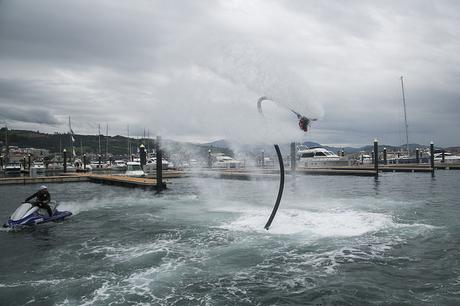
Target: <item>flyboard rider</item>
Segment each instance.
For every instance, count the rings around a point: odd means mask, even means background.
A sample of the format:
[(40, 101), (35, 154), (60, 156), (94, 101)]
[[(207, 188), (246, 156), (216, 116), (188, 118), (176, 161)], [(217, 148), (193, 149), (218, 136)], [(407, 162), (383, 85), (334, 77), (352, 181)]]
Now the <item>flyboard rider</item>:
[(36, 198), (35, 202), (30, 204), (34, 206), (38, 206), (39, 208), (46, 209), (50, 217), (53, 215), (52, 209), (49, 205), (49, 203), (51, 199), (50, 193), (48, 191), (47, 186), (42, 185), (40, 188), (37, 192), (27, 198), (26, 198), (24, 202), (28, 202), (30, 200), (34, 198)]

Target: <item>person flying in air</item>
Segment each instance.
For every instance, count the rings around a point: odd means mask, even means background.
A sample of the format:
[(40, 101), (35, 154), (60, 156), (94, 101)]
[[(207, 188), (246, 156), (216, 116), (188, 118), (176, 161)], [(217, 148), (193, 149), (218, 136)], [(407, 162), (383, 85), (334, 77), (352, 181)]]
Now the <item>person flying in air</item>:
[(48, 191), (47, 186), (42, 185), (40, 188), (37, 192), (27, 198), (26, 198), (24, 202), (28, 202), (30, 200), (34, 198), (36, 198), (35, 202), (30, 204), (34, 205), (32, 206), (37, 206), (40, 208), (46, 209), (50, 217), (53, 215), (52, 209), (49, 205), (49, 203), (51, 199), (50, 193)]

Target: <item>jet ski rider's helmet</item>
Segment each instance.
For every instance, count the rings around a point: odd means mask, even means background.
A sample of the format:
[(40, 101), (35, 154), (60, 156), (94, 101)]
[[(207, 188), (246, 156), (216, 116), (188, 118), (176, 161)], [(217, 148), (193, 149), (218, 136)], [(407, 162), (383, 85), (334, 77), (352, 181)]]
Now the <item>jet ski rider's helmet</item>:
[(40, 190), (47, 190), (47, 186), (43, 185), (41, 187), (40, 185)]

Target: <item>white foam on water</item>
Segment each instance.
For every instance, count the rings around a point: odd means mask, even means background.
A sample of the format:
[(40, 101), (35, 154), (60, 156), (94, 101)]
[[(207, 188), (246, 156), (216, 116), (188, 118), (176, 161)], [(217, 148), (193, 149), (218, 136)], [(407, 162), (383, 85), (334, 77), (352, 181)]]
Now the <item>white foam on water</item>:
[(303, 233), (313, 235), (319, 238), (328, 237), (348, 237), (359, 236), (371, 232), (376, 232), (391, 227), (395, 227), (396, 224), (389, 215), (378, 213), (355, 211), (338, 211), (336, 210), (321, 212), (308, 211), (296, 209), (283, 209), (278, 212), (274, 221), (271, 226), (269, 231), (264, 230), (264, 226), (268, 218), (267, 212), (259, 210), (250, 210), (241, 215), (236, 219), (220, 226), (221, 228), (233, 231), (246, 231), (273, 234), (279, 234), (290, 235)]
[(136, 193), (136, 194), (124, 197), (123, 196), (113, 195), (109, 194), (103, 198), (96, 197), (85, 201), (61, 201), (58, 209), (62, 211), (69, 211), (76, 215), (82, 212), (114, 207), (146, 206), (159, 205), (163, 204), (172, 200), (177, 201), (192, 201), (198, 198), (196, 195), (186, 195), (174, 196), (170, 198), (166, 197), (161, 198), (149, 196), (144, 194)]

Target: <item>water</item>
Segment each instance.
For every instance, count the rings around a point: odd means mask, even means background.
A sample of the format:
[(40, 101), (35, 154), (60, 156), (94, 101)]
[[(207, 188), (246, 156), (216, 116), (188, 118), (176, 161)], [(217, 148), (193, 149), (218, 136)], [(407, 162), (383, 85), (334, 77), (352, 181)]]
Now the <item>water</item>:
[[(282, 205), (269, 232), (263, 229), (276, 197), (277, 181), (242, 181), (186, 178), (173, 180), (164, 194), (87, 183), (49, 184), (52, 197), (61, 203), (61, 210), (71, 210), (75, 215), (63, 223), (45, 225), (19, 232), (1, 231), (0, 282), (0, 304), (87, 305), (153, 304), (164, 305), (226, 305), (339, 304), (400, 304), (423, 305), (460, 303), (460, 272), (458, 257), (460, 253), (459, 190), (460, 171), (439, 171), (434, 179), (427, 173), (384, 173), (377, 182), (367, 177), (300, 176), (294, 181), (288, 178)], [(0, 220), (5, 220), (20, 201), (33, 192), (38, 186), (0, 186)]]

